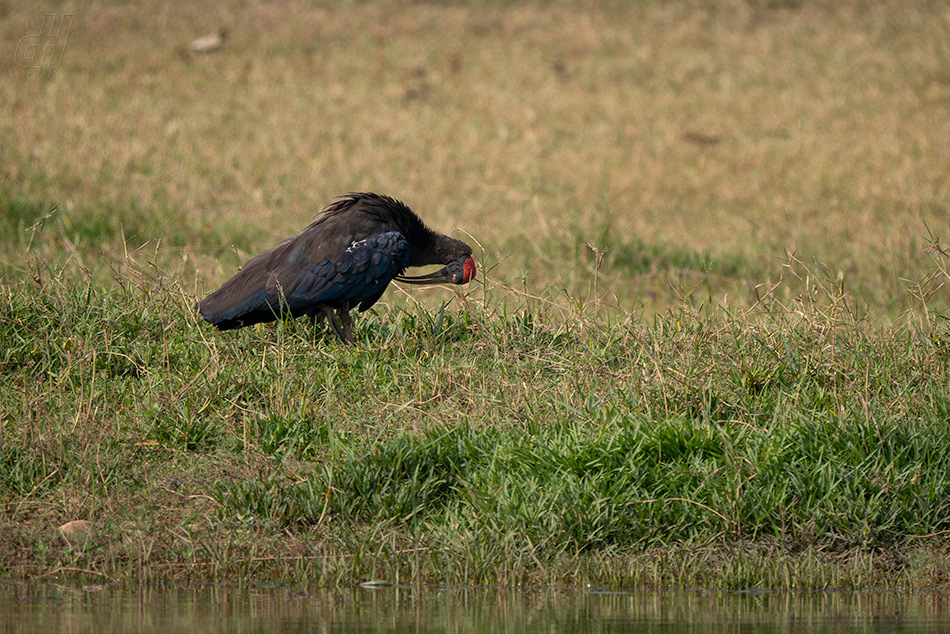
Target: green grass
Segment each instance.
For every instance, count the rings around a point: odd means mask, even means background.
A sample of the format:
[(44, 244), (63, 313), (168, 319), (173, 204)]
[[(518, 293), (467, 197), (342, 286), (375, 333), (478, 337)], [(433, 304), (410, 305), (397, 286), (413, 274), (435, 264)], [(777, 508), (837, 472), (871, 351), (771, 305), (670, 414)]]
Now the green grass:
[[(126, 580), (239, 579), (348, 583), (374, 577), (399, 582), (814, 588), (947, 586), (948, 476), (947, 187), (950, 58), (943, 7), (928, 2), (562, 2), (552, 3), (345, 4), (203, 5), (201, 9), (101, 2), (79, 10), (56, 78), (29, 77), (16, 63), (0, 68), (0, 88), (12, 97), (0, 125), (0, 527), (0, 568), (13, 577), (75, 574)], [(342, 346), (327, 333), (296, 321), (218, 334), (193, 313), (194, 302), (254, 254), (302, 228), (334, 195), (372, 189), (404, 199), (433, 227), (475, 244), (481, 277), (465, 290), (393, 288), (358, 324), (358, 346)], [(16, 42), (39, 27), (45, 10), (2, 6), (4, 41)], [(233, 36), (215, 55), (190, 55), (189, 40), (224, 25)], [(95, 522), (88, 537), (64, 540), (54, 528), (73, 518)]]
[[(10, 575), (38, 575), (67, 569), (128, 580), (251, 578), (336, 583), (373, 577), (402, 582), (821, 587), (831, 585), (926, 586), (945, 583), (942, 536), (950, 527), (949, 335), (942, 320), (931, 328), (882, 329), (854, 319), (843, 300), (755, 317), (683, 309), (649, 321), (555, 308), (530, 298), (512, 315), (502, 302), (375, 312), (358, 321), (358, 345), (349, 347), (300, 321), (219, 334), (197, 321), (187, 293), (155, 280), (103, 289), (83, 281), (82, 271), (62, 270), (5, 289), (0, 310), (3, 337), (0, 457), (6, 539), (0, 557)], [(97, 526), (87, 543), (63, 545), (54, 526), (81, 517)], [(513, 294), (501, 285), (485, 294)]]

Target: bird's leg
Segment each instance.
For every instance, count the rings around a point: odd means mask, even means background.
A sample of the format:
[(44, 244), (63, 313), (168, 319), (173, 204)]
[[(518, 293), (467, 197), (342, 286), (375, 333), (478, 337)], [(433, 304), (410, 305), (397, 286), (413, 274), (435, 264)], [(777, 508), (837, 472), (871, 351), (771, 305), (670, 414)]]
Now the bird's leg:
[(352, 330), (352, 321), (349, 309), (349, 304), (347, 303), (340, 307), (337, 311), (343, 326), (343, 328), (347, 342), (354, 343), (354, 340)]
[(335, 335), (342, 341), (346, 341), (338, 323), (336, 316), (333, 312), (332, 308), (324, 304), (319, 307), (326, 317), (329, 324)]
[(311, 323), (314, 328), (318, 327), (325, 318), (325, 314), (322, 312), (315, 311), (310, 313)]

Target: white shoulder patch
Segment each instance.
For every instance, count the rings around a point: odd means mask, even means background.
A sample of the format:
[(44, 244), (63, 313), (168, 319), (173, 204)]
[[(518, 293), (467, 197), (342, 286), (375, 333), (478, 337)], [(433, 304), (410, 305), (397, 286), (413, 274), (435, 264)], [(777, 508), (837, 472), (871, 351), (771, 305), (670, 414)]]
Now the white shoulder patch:
[(353, 241), (349, 247), (346, 250), (347, 253), (352, 253), (356, 250), (364, 246), (370, 239), (364, 239), (359, 241)]

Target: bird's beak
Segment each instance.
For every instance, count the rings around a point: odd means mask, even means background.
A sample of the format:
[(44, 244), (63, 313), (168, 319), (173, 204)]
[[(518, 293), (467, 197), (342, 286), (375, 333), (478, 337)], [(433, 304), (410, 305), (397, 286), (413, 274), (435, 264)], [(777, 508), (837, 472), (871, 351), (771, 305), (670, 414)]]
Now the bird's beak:
[(440, 270), (429, 274), (418, 276), (395, 276), (396, 281), (412, 284), (454, 284), (458, 285), (470, 282), (476, 275), (476, 266), (474, 260), (469, 256), (464, 256), (451, 262)]
[(456, 283), (454, 280), (447, 267), (443, 268), (435, 272), (429, 274), (418, 276), (396, 276), (395, 280), (403, 283), (423, 285), (428, 284), (433, 284)]

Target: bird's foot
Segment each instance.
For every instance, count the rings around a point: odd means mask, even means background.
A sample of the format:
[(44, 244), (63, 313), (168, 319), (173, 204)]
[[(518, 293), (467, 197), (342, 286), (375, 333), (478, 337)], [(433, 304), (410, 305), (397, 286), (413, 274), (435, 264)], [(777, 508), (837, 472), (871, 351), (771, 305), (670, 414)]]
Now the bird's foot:
[(333, 309), (325, 305), (321, 305), (320, 308), (323, 314), (326, 318), (334, 334), (342, 341), (346, 341), (346, 338), (340, 328), (340, 326), (336, 316), (333, 311)]
[(349, 310), (349, 305), (345, 305), (339, 308), (337, 312), (342, 323), (345, 336), (345, 340), (349, 343), (354, 343), (352, 320)]

